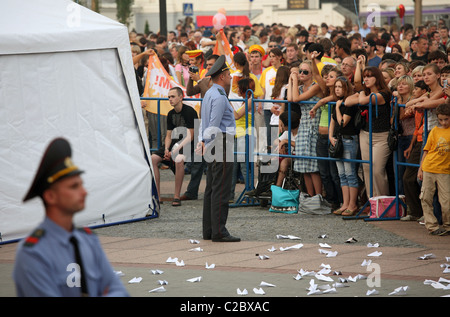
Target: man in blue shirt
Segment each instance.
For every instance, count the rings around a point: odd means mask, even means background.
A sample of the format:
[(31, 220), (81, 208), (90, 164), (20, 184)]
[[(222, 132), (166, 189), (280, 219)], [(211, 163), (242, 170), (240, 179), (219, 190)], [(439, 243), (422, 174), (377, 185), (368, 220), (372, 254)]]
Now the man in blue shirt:
[(44, 204), (46, 215), (44, 221), (25, 239), (20, 242), (17, 251), (13, 275), (18, 296), (67, 297), (90, 296), (130, 296), (118, 277), (114, 272), (105, 254), (102, 249), (98, 237), (87, 228), (75, 228), (72, 221), (75, 214), (84, 209), (87, 194), (80, 176), (82, 172), (71, 160), (71, 149), (69, 144), (64, 138), (57, 138), (50, 143), (43, 157), (31, 187), (24, 199), (26, 201), (37, 196), (41, 198)]
[(230, 71), (227, 66), (224, 54), (218, 58), (213, 66), (205, 76), (210, 76), (213, 84), (204, 97), (201, 110), (201, 140), (196, 151), (201, 153), (208, 165), (203, 210), (203, 238), (206, 240), (212, 239), (213, 242), (237, 242), (241, 239), (231, 236), (226, 227), (229, 207), (228, 202), (230, 189), (232, 181), (232, 175), (234, 160), (233, 145), (236, 126), (233, 109), (228, 99), (228, 91), (231, 81)]
[(375, 54), (376, 44), (375, 40), (369, 39), (365, 41), (364, 46), (365, 51), (366, 49), (367, 57), (367, 66), (371, 66), (378, 67), (382, 60), (380, 57)]

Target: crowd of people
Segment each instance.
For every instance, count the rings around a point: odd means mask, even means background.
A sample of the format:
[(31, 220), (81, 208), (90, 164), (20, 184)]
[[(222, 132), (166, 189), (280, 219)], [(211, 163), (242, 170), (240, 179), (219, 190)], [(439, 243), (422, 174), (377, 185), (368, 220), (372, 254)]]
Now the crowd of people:
[[(185, 87), (187, 96), (199, 94), (203, 97), (213, 83), (205, 75), (220, 56), (212, 53), (224, 34), (229, 42), (234, 64), (228, 95), (229, 99), (248, 98), (249, 102), (232, 102), (236, 124), (235, 152), (244, 152), (246, 142), (246, 119), (251, 123), (253, 113), (256, 132), (262, 129), (268, 152), (282, 151), (282, 146), (287, 144), (287, 112), (291, 112), (291, 153), (302, 158), (282, 158), (276, 184), (281, 187), (283, 176), (290, 167), (301, 175), (305, 190), (309, 196), (320, 194), (333, 206), (333, 214), (347, 216), (355, 215), (370, 197), (396, 195), (395, 175), (397, 175), (398, 194), (405, 196), (407, 213), (401, 220), (423, 222), (428, 231), (434, 235), (448, 235), (450, 231), (450, 167), (449, 104), (450, 88), (447, 83), (450, 76), (450, 52), (449, 29), (444, 20), (415, 27), (409, 24), (369, 27), (365, 24), (348, 29), (326, 25), (286, 26), (281, 24), (225, 27), (223, 33), (189, 24), (181, 25), (166, 35), (129, 33), (139, 90), (142, 95), (148, 54), (157, 54), (167, 71), (177, 83)], [(178, 206), (182, 200), (196, 199), (201, 176), (204, 171), (204, 162), (195, 162), (179, 167), (192, 169), (191, 181), (185, 194), (181, 196), (178, 182), (173, 204)], [(369, 160), (370, 146), (373, 154), (372, 187), (369, 165), (351, 161), (313, 159), (328, 156), (328, 146), (342, 140), (343, 152), (340, 158), (355, 160)], [(234, 190), (240, 174), (247, 183), (245, 164), (234, 164), (230, 201), (234, 200)], [(171, 160), (164, 153), (171, 150), (175, 142), (166, 141), (155, 162), (154, 168), (160, 168), (162, 162)], [(148, 113), (150, 145), (155, 144), (157, 130), (150, 118), (155, 115)], [(390, 148), (390, 129), (393, 124), (399, 134), (395, 149)], [(166, 126), (162, 125), (162, 141), (175, 125), (168, 120)], [(394, 171), (394, 154), (399, 162), (412, 163), (398, 166), (398, 171)], [(372, 121), (369, 122), (368, 104), (372, 105)], [(429, 177), (436, 174), (444, 176), (429, 181)], [(251, 98), (267, 100), (267, 102), (251, 102)], [(254, 91), (253, 95), (247, 95), (248, 88)], [(178, 120), (177, 125), (183, 125), (184, 120)]]

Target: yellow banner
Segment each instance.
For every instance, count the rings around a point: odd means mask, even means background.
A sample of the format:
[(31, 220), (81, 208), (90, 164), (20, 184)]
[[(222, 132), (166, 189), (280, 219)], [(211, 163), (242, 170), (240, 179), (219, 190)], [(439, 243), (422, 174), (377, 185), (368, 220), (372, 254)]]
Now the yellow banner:
[[(174, 87), (179, 87), (183, 90), (184, 96), (183, 104), (192, 106), (199, 113), (201, 103), (198, 101), (188, 101), (192, 98), (200, 98), (200, 94), (193, 96), (186, 96), (186, 88), (179, 84), (170, 76), (162, 65), (156, 54), (154, 55), (149, 55), (147, 76), (144, 90), (143, 97), (154, 98), (167, 98), (169, 90)], [(158, 112), (158, 100), (145, 100), (146, 105), (144, 109), (149, 112), (157, 114)], [(160, 100), (160, 114), (166, 116), (172, 108), (168, 100)]]

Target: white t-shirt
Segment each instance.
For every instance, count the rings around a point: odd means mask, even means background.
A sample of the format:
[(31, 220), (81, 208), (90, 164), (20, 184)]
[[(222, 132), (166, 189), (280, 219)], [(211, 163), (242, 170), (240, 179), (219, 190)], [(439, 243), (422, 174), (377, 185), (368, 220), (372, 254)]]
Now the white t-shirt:
[[(273, 87), (274, 87), (277, 70), (272, 66), (271, 66), (267, 68), (266, 68), (261, 75), (260, 80), (260, 84), (265, 90), (265, 94), (264, 99), (267, 100), (273, 99), (271, 98)], [(264, 102), (263, 105), (263, 109), (265, 110), (269, 110), (272, 108), (273, 104), (272, 102)]]

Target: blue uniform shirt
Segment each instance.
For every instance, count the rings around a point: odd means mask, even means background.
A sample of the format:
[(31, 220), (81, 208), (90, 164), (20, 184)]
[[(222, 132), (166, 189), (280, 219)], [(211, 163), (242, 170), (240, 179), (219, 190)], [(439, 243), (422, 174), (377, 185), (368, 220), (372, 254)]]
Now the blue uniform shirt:
[(201, 110), (201, 136), (206, 144), (213, 139), (212, 134), (215, 134), (219, 130), (223, 133), (235, 135), (236, 125), (234, 115), (234, 111), (228, 99), (224, 88), (217, 84), (213, 84), (211, 88), (206, 93), (203, 99)]
[(119, 278), (114, 272), (106, 256), (96, 235), (84, 229), (74, 229), (71, 233), (65, 230), (50, 219), (46, 217), (42, 223), (33, 233), (30, 237), (21, 241), (18, 247), (13, 275), (18, 296), (73, 297), (81, 295), (80, 283), (75, 284), (76, 276), (74, 267), (75, 259), (74, 247), (68, 240), (73, 236), (77, 239), (84, 268), (89, 296), (130, 296)]

